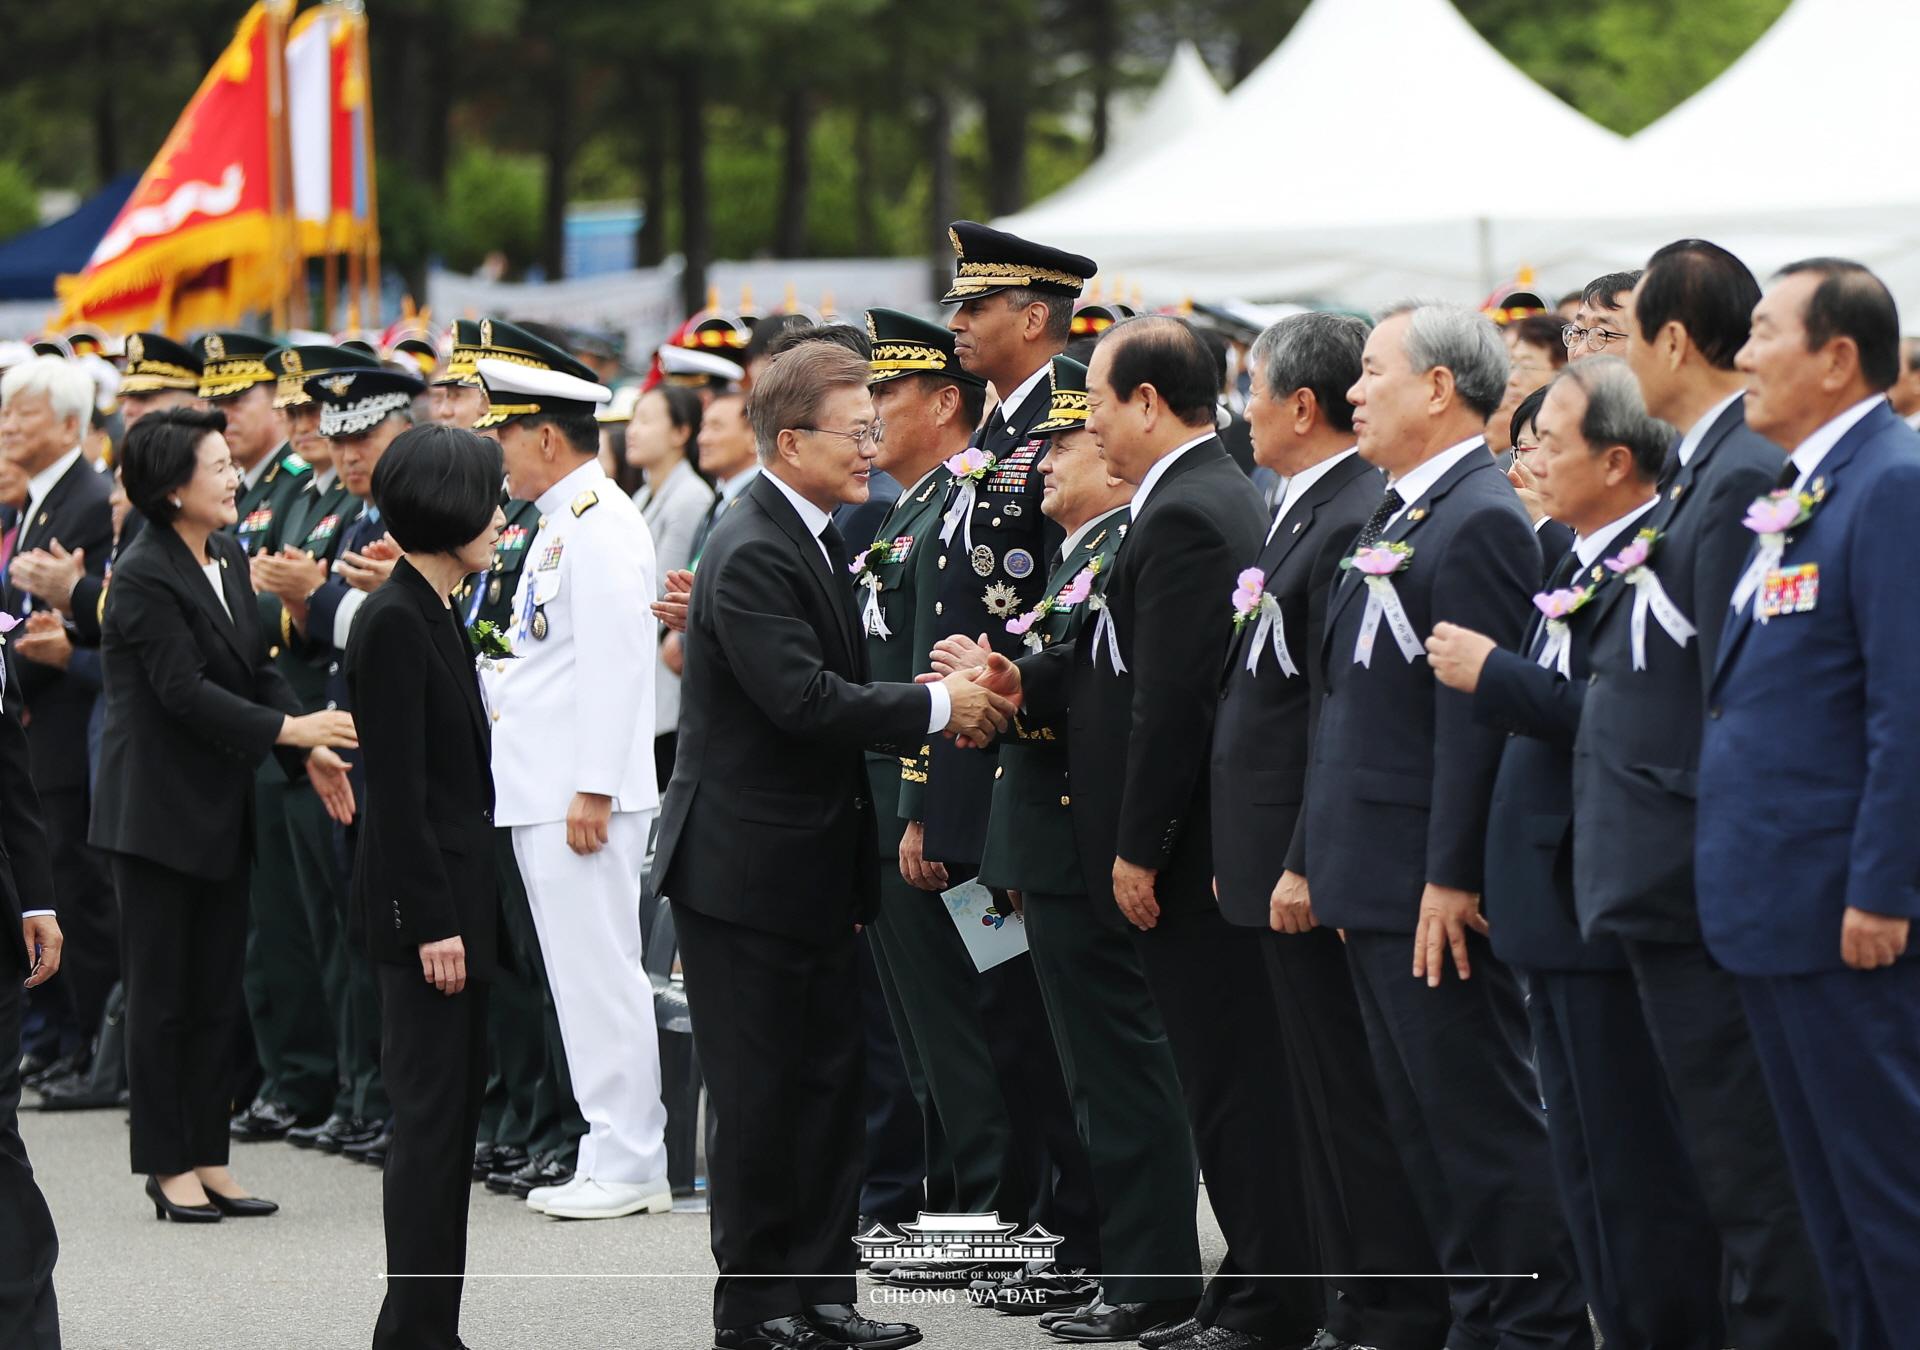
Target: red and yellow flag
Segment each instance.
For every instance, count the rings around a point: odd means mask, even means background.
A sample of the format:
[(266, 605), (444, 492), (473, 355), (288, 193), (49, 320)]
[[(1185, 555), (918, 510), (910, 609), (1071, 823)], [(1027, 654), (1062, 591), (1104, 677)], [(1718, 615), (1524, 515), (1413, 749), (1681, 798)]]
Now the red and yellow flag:
[(242, 19), (233, 40), (202, 82), (134, 191), (80, 274), (59, 279), (60, 328), (86, 322), (117, 333), (142, 328), (173, 330), (232, 324), (249, 311), (264, 310), (285, 295), (292, 238), (280, 134), (282, 17), (292, 9), (288, 0), (259, 0)]

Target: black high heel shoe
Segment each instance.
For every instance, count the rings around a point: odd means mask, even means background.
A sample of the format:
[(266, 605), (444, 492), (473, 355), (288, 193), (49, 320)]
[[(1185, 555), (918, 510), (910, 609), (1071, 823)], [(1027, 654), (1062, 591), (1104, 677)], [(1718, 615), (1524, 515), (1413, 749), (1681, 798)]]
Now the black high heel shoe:
[(276, 1213), (279, 1207), (275, 1201), (254, 1197), (227, 1197), (208, 1188), (207, 1192), (210, 1202), (220, 1215), (229, 1218), (262, 1217)]
[(219, 1221), (222, 1216), (221, 1211), (212, 1205), (178, 1205), (166, 1197), (154, 1175), (148, 1175), (144, 1192), (155, 1205), (156, 1221), (169, 1219), (177, 1223), (206, 1223)]

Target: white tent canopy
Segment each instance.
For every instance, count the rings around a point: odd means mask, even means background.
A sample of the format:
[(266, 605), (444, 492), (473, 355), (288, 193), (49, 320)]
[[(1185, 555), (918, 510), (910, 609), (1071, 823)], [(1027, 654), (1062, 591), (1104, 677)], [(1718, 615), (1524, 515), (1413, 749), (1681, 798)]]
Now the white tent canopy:
[(1624, 141), (1553, 97), (1506, 61), (1444, 0), (1315, 0), (1282, 44), (1201, 124), (1081, 191), (1067, 192), (996, 223), (1023, 235), (1090, 254), (1110, 277), (1141, 285), (1150, 300), (1233, 294), (1259, 298), (1321, 297), (1373, 304), (1411, 293), (1473, 301), (1521, 264), (1582, 280), (1587, 261), (1578, 239), (1590, 183), (1614, 180), (1626, 153)]
[(1115, 108), (1107, 150), (1072, 182), (1035, 205), (1032, 209), (1059, 209), (1091, 191), (1098, 184), (1126, 170), (1190, 128), (1205, 122), (1227, 99), (1196, 48), (1189, 40), (1179, 42), (1156, 88), (1136, 109)]

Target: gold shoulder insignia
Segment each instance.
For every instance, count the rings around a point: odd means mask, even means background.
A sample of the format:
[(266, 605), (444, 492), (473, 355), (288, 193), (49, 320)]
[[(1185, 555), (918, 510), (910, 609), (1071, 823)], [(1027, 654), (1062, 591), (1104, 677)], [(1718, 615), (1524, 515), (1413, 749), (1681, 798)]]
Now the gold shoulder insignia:
[(596, 492), (588, 490), (578, 495), (572, 502), (571, 507), (572, 514), (577, 518), (596, 505), (598, 501)]

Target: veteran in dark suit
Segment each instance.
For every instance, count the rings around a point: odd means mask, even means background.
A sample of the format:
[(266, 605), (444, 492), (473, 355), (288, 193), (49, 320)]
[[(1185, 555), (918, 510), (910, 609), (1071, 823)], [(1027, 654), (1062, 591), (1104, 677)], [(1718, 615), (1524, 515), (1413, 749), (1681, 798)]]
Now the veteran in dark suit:
[(273, 1212), (272, 1204), (248, 1197), (227, 1171), (231, 1049), (238, 1022), (253, 808), (253, 765), (277, 745), (289, 774), (305, 770), (335, 809), (345, 809), (345, 765), (328, 747), (352, 743), (352, 719), (338, 712), (302, 715), (294, 695), (268, 661), (240, 545), (219, 530), (234, 522), (237, 478), (220, 432), (225, 418), (218, 412), (171, 410), (146, 417), (125, 446), (122, 471), (129, 498), (150, 524), (119, 560), (102, 630), (109, 703), (90, 842), (111, 854), (116, 888), (125, 899), (132, 1169), (147, 1176), (147, 1192), (159, 1215), (198, 1222)]
[[(1318, 654), (1340, 562), (1381, 495), (1381, 475), (1357, 453), (1347, 392), (1358, 378), (1367, 324), (1350, 316), (1319, 312), (1286, 318), (1263, 332), (1252, 347), (1249, 417), (1258, 465), (1286, 476), (1286, 488), (1260, 551), (1219, 619), (1233, 623), (1212, 742), (1213, 862), (1221, 913), (1229, 922), (1257, 931), (1284, 1050), (1276, 1058), (1303, 1127), (1301, 1162), (1312, 1201), (1309, 1217), (1324, 1267), (1342, 1274), (1406, 1274), (1439, 1268), (1422, 1224), (1407, 1221), (1415, 1206), (1372, 1073), (1352, 1070), (1368, 1062), (1367, 1041), (1342, 944), (1332, 929), (1318, 925), (1311, 905), (1301, 807), (1326, 674)], [(1445, 1290), (1436, 1282), (1348, 1279), (1326, 1313), (1330, 1332), (1353, 1343), (1437, 1344), (1446, 1332)]]
[(1900, 367), (1895, 304), (1879, 279), (1856, 263), (1820, 258), (1786, 268), (1754, 310), (1752, 333), (1739, 356), (1751, 425), (1791, 450), (1786, 494), (1754, 509), (1756, 542), (1730, 612), (1709, 687), (1701, 761), (1697, 855), (1700, 919), (1708, 951), (1737, 978), (1840, 1337), (1849, 1350), (1909, 1343), (1920, 1323), (1920, 1172), (1911, 1144), (1920, 1125), (1920, 967), (1908, 938), (1920, 905), (1920, 844), (1912, 820), (1920, 786), (1920, 634), (1911, 621), (1913, 576), (1920, 565), (1920, 439), (1883, 398)]
[(486, 1079), (487, 993), (497, 970), (500, 918), (495, 882), (490, 728), (465, 627), (450, 596), (468, 576), (487, 569), (501, 527), (499, 446), (464, 429), (417, 427), (396, 438), (375, 469), (374, 486), (387, 526), (406, 555), (362, 608), (346, 654), (368, 791), (352, 885), (353, 921), (377, 967), (382, 1016), (381, 1059), (395, 1114), (383, 1189), (388, 1273), (446, 1278), (390, 1280), (373, 1345), (455, 1350), (458, 1334), (470, 1172)]
[[(1005, 890), (1019, 902), (1044, 1003), (1100, 1201), (1098, 1286), (1091, 1289), (1065, 1282), (1013, 1306), (1086, 1307), (1098, 1300), (1112, 1307), (1194, 1297), (1202, 1291), (1197, 1234), (1184, 1218), (1194, 1207), (1195, 1160), (1171, 1048), (1138, 956), (1126, 936), (1093, 909), (1074, 829), (1067, 721), (1019, 718), (1001, 746), (980, 880)], [(1066, 534), (1039, 604), (1005, 625), (1032, 652), (1075, 642), (1097, 613), (1128, 531), (1133, 484), (1112, 475), (1087, 430), (1086, 367), (1061, 355), (1050, 364), (1050, 414), (1033, 429), (1051, 441), (1039, 464), (1044, 483), (1043, 510)]]
[[(1450, 1283), (1456, 1338), (1570, 1348), (1591, 1338), (1552, 1181), (1547, 1136), (1524, 1053), (1527, 1031), (1518, 981), (1488, 948), (1480, 909), (1488, 804), (1501, 746), (1499, 734), (1475, 722), (1469, 698), (1436, 684), (1421, 643), (1438, 623), (1451, 622), (1517, 646), (1541, 568), (1531, 522), (1483, 443), (1480, 429), (1503, 393), (1508, 365), (1498, 332), (1481, 316), (1448, 306), (1414, 306), (1389, 312), (1367, 338), (1360, 380), (1351, 391), (1360, 454), (1387, 472), (1388, 486), (1360, 532), (1330, 604), (1321, 653), (1328, 677), (1307, 785), (1305, 854), (1314, 912), (1321, 923), (1343, 930), (1379, 1084), (1415, 1196)], [(1479, 1279), (1522, 1269), (1540, 1274), (1527, 1281)]]
[[(1598, 598), (1589, 631), (1591, 672), (1575, 745), (1574, 897), (1584, 934), (1621, 941), (1724, 1249), (1729, 1339), (1742, 1348), (1833, 1345), (1829, 1316), (1736, 983), (1701, 942), (1695, 892), (1695, 818), (1699, 745), (1725, 616), (1753, 538), (1742, 522), (1750, 501), (1775, 487), (1784, 461), (1780, 447), (1747, 426), (1735, 356), (1745, 341), (1759, 287), (1740, 259), (1706, 240), (1682, 240), (1654, 254), (1622, 320), (1634, 331), (1627, 355), (1653, 414), (1686, 431), (1669, 461), (1659, 504), (1642, 525), (1657, 532), (1648, 571), (1668, 604), (1655, 606), (1653, 592), (1624, 586)], [(1632, 618), (1644, 592), (1648, 609), (1640, 625)]]
[(836, 503), (860, 500), (874, 456), (870, 364), (831, 344), (807, 343), (773, 360), (756, 387), (752, 415), (764, 472), (709, 546), (689, 608), (680, 746), (662, 810), (653, 886), (672, 900), (696, 1039), (713, 1101), (712, 1182), (716, 1344), (726, 1350), (821, 1350), (837, 1344), (907, 1346), (920, 1338), (910, 1326), (874, 1323), (857, 1313), (850, 1241), (863, 1166), (860, 1014), (854, 968), (856, 926), (873, 918), (878, 853), (861, 749), (870, 746), (908, 752), (948, 729), (984, 741), (1005, 727), (1010, 706), (965, 675), (928, 686), (868, 683), (846, 545), (829, 517)]
[(1547, 1110), (1556, 1177), (1590, 1309), (1607, 1344), (1715, 1348), (1726, 1343), (1720, 1300), (1720, 1248), (1624, 955), (1612, 938), (1582, 939), (1572, 897), (1572, 748), (1588, 674), (1588, 633), (1598, 598), (1632, 573), (1618, 564), (1657, 501), (1656, 483), (1670, 450), (1673, 429), (1647, 414), (1631, 370), (1618, 358), (1604, 357), (1572, 364), (1551, 386), (1538, 417), (1540, 446), (1530, 463), (1543, 507), (1578, 532), (1574, 550), (1557, 563), (1520, 647), (1501, 650), (1482, 634), (1442, 624), (1427, 644), (1436, 679), (1473, 697), (1476, 718), (1506, 733), (1488, 826), (1485, 901), (1494, 954), (1526, 976), (1536, 1061)]
[(1309, 1271), (1314, 1263), (1305, 1227), (1272, 1219), (1306, 1208), (1292, 1134), (1291, 1106), (1275, 1073), (1248, 1073), (1242, 1058), (1249, 1035), (1278, 1039), (1257, 946), (1250, 935), (1225, 923), (1213, 899), (1207, 751), (1228, 632), (1224, 619), (1242, 562), (1257, 552), (1267, 524), (1264, 503), (1213, 433), (1217, 369), (1203, 341), (1181, 320), (1154, 315), (1116, 323), (1099, 341), (1088, 376), (1089, 424), (1110, 473), (1136, 485), (1130, 529), (1091, 627), (1074, 641), (1022, 659), (1017, 670), (1033, 717), (1067, 720), (1075, 837), (1095, 916), (1128, 932), (1166, 1026), (1211, 1203), (1229, 1242), (1228, 1256), (1196, 1307), (1190, 1296), (1095, 1307), (1050, 1328), (1063, 1339), (1119, 1339), (1193, 1320), (1189, 1334), (1212, 1328), (1210, 1345), (1260, 1346), (1310, 1338), (1321, 1324), (1320, 1298), (1299, 1282), (1232, 1278)]

